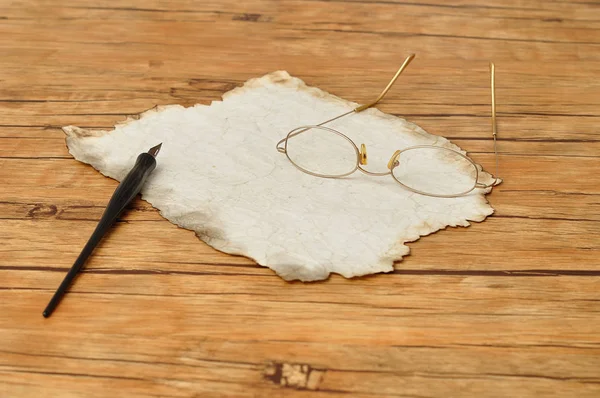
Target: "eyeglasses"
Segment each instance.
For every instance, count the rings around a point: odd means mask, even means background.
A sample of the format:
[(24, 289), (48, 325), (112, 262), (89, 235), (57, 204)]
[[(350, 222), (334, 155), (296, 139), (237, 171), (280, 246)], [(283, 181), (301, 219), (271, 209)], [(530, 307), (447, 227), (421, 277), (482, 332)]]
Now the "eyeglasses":
[[(277, 143), (276, 148), (279, 152), (284, 153), (292, 164), (304, 173), (323, 178), (341, 178), (349, 175), (358, 170), (368, 175), (379, 176), (391, 175), (394, 180), (406, 189), (422, 195), (445, 198), (453, 198), (463, 196), (478, 188), (490, 188), (501, 182), (498, 177), (493, 177), (493, 181), (487, 184), (479, 181), (480, 169), (472, 160), (462, 153), (444, 146), (426, 145), (413, 146), (395, 151), (388, 162), (386, 172), (371, 172), (361, 166), (367, 165), (367, 152), (365, 143), (360, 145), (360, 149), (351, 139), (341, 132), (323, 125), (351, 114), (360, 112), (374, 106), (383, 99), (403, 71), (414, 58), (412, 53), (403, 63), (385, 88), (373, 102), (359, 106), (352, 110), (316, 125), (300, 126), (290, 131), (287, 136)], [(493, 143), (496, 165), (496, 176), (498, 175), (498, 157), (496, 137), (497, 133), (495, 103), (495, 66), (490, 61), (491, 89), (491, 116)]]

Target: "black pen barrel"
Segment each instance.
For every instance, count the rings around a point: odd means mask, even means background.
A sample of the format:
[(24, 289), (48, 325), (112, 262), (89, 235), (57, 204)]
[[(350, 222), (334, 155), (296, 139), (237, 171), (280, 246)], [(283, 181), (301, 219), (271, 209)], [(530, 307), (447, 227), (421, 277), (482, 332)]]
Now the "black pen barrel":
[(153, 155), (147, 153), (143, 153), (139, 155), (133, 168), (121, 182), (113, 194), (96, 228), (73, 265), (65, 277), (45, 309), (43, 313), (43, 317), (49, 317), (58, 305), (64, 294), (84, 265), (86, 261), (102, 238), (114, 223), (120, 214), (139, 192), (147, 178), (156, 166), (156, 161)]

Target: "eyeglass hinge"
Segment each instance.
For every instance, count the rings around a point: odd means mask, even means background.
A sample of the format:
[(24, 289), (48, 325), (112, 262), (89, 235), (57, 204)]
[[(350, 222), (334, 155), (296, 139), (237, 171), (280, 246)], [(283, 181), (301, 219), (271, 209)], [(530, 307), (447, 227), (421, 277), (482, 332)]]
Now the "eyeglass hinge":
[[(286, 149), (284, 143), (286, 139), (282, 139), (284, 140), (279, 141), (276, 146), (277, 151), (281, 153), (286, 153)], [(282, 145), (284, 146), (281, 146)]]

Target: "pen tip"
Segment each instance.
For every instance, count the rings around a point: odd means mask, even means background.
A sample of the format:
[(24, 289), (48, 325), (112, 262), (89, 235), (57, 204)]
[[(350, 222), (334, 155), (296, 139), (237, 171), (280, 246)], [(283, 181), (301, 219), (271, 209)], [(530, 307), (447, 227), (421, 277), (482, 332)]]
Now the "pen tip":
[(50, 314), (47, 310), (43, 312), (43, 316), (44, 318), (48, 318), (50, 315)]
[(162, 143), (159, 144), (153, 147), (149, 150), (148, 149), (148, 153), (155, 157), (156, 157), (159, 152), (162, 145)]

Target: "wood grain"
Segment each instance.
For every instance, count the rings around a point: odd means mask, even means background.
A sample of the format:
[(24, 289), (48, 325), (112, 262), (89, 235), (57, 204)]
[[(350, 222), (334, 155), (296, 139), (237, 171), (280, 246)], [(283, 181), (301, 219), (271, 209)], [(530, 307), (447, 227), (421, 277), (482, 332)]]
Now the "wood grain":
[[(401, 397), (475, 396), (479, 397), (600, 396), (600, 35), (600, 3), (587, 1), (463, 0), (459, 2), (383, 0), (204, 1), (178, 0), (71, 1), (25, 0), (20, 2), (0, 1), (0, 377), (1, 397)], [(133, 203), (95, 254), (52, 319), (42, 319), (41, 312), (95, 226), (116, 183), (71, 158), (64, 144), (63, 125), (105, 128), (156, 105), (208, 103), (248, 79), (280, 68), (339, 96), (359, 102), (369, 101), (409, 52), (417, 52), (417, 58), (379, 108), (418, 123), (428, 131), (452, 139), (490, 170), (494, 162), (489, 134), (488, 60), (496, 62), (501, 177), (506, 181), (488, 197), (497, 213), (481, 224), (442, 231), (410, 244), (412, 254), (397, 264), (393, 273), (349, 280), (335, 276), (321, 283), (287, 283), (249, 259), (221, 254), (165, 220), (145, 201)]]

